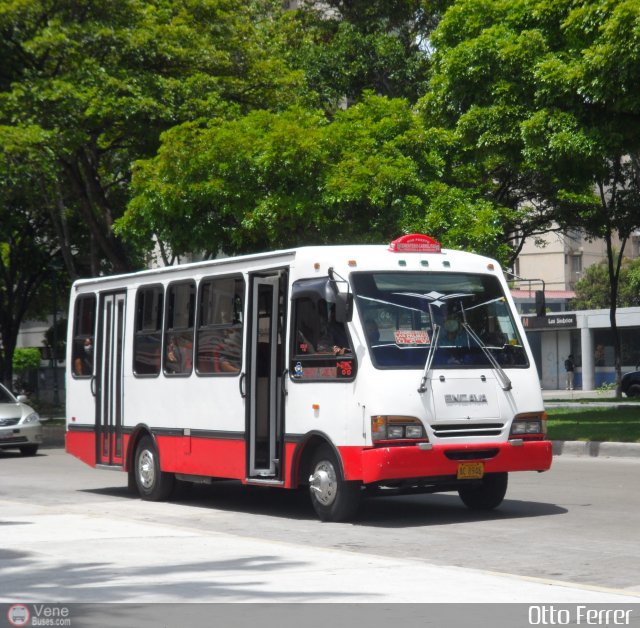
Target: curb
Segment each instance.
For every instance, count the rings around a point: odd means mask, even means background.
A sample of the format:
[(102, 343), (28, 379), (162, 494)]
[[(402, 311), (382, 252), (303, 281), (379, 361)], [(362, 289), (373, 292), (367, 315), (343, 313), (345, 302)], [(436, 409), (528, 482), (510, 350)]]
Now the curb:
[(623, 458), (640, 459), (640, 444), (636, 443), (604, 442), (590, 441), (552, 441), (552, 450), (554, 456), (567, 455), (579, 457)]

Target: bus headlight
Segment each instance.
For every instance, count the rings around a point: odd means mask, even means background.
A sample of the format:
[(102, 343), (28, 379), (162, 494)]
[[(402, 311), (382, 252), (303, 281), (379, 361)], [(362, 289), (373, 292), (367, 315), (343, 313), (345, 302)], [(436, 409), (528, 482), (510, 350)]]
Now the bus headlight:
[(421, 439), (424, 435), (422, 426), (411, 425), (407, 425), (405, 428), (406, 438), (411, 439)]
[(373, 442), (407, 440), (419, 440), (423, 441), (428, 440), (426, 433), (421, 421), (415, 417), (405, 416), (383, 415), (371, 416), (371, 429)]
[(512, 425), (510, 435), (522, 438), (543, 438), (547, 432), (547, 415), (545, 411), (540, 413), (528, 413), (520, 414), (515, 416)]

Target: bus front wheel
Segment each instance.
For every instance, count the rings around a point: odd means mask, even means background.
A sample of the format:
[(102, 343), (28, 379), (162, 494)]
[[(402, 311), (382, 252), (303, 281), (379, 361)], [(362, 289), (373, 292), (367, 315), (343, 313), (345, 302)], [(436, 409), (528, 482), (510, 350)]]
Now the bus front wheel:
[(499, 506), (502, 502), (506, 493), (508, 481), (508, 474), (506, 473), (497, 473), (487, 474), (480, 484), (467, 487), (462, 487), (458, 490), (460, 498), (467, 507), (473, 510), (491, 510)]
[(322, 521), (345, 521), (353, 518), (356, 514), (359, 506), (361, 495), (361, 483), (343, 480), (339, 464), (335, 454), (329, 446), (323, 445), (317, 449), (312, 458), (311, 465), (311, 474), (309, 478), (309, 487), (311, 500), (316, 513)]
[(175, 479), (174, 475), (170, 473), (162, 472), (160, 466), (159, 456), (153, 440), (150, 436), (144, 436), (140, 441), (136, 449), (134, 473), (135, 473), (135, 483), (140, 496), (143, 500), (154, 501), (161, 501), (167, 499), (173, 490)]

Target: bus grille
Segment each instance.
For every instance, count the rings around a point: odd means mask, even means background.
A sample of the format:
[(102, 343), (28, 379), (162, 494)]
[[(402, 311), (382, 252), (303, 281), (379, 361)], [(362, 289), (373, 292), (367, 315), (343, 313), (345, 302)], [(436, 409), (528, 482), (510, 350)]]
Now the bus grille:
[(458, 423), (454, 424), (433, 425), (434, 434), (439, 438), (448, 438), (478, 436), (499, 436), (504, 425), (501, 423), (491, 423), (467, 425), (467, 424)]

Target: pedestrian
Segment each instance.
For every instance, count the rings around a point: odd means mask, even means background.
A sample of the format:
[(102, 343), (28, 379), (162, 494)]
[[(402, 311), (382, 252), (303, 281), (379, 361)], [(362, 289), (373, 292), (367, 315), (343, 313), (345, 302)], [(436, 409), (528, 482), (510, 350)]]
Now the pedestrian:
[(574, 374), (575, 366), (573, 354), (569, 354), (567, 358), (564, 363), (566, 374), (566, 390), (574, 390)]

